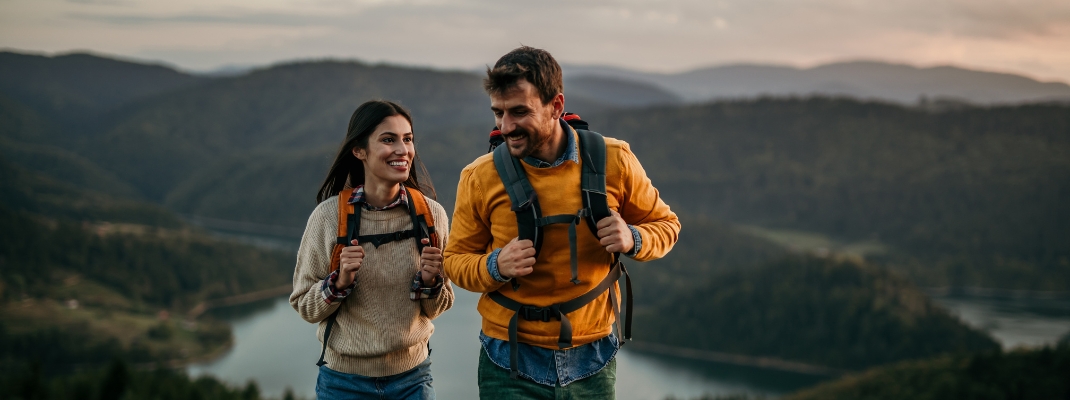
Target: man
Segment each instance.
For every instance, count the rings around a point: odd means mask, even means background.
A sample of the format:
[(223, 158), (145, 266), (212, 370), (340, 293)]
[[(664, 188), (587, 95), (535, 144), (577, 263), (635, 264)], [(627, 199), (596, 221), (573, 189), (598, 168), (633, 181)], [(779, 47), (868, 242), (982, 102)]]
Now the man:
[[(605, 137), (605, 198), (611, 213), (597, 220), (592, 230), (584, 218), (588, 200), (581, 195), (582, 160), (590, 160), (589, 149), (580, 149), (581, 135), (562, 120), (565, 104), (561, 68), (547, 51), (524, 46), (505, 55), (488, 71), (484, 84), (508, 153), (499, 148), (497, 157), (514, 157), (525, 175), (537, 196), (523, 204), (541, 206), (541, 216), (574, 217), (573, 222), (545, 225), (537, 240), (518, 239), (518, 219), (515, 186), (505, 187), (493, 154), (483, 155), (465, 168), (460, 177), (450, 242), (444, 252), (444, 270), (455, 284), (467, 290), (483, 293), (477, 307), (483, 318), (479, 367), (480, 398), (486, 399), (527, 398), (614, 398), (615, 357), (619, 341), (612, 331), (619, 290), (613, 279), (621, 269), (615, 266), (616, 252), (640, 261), (662, 258), (675, 244), (681, 226), (677, 217), (665, 204), (625, 142)], [(572, 311), (560, 306), (586, 294), (599, 296)], [(506, 307), (509, 303), (529, 308), (525, 313)]]

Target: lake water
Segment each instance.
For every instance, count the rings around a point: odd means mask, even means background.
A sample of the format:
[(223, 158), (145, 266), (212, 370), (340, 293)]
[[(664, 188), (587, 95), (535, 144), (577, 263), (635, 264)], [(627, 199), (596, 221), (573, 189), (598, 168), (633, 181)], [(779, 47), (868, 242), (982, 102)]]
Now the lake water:
[[(214, 316), (232, 322), (236, 343), (229, 352), (215, 360), (188, 367), (190, 375), (212, 374), (236, 386), (255, 379), (264, 395), (279, 397), (288, 386), (299, 396), (313, 398), (316, 376), (315, 362), (320, 350), (314, 326), (301, 320), (284, 297), (254, 304), (213, 311)], [(780, 371), (691, 360), (630, 351), (625, 347), (618, 356), (617, 394), (620, 400), (663, 399), (669, 396), (686, 399), (704, 394), (724, 394), (743, 393), (773, 397), (815, 384), (825, 378)], [(968, 323), (988, 331), (1008, 348), (1049, 344), (1070, 330), (1070, 300), (1034, 300), (969, 297), (936, 297), (935, 299)], [(436, 331), (432, 338), (432, 367), (436, 392), (441, 399), (476, 399), (476, 363), (479, 347), (477, 335), (481, 319), (474, 309), (478, 295), (458, 289), (454, 308), (435, 321)]]
[[(215, 316), (232, 322), (236, 342), (230, 351), (218, 359), (188, 367), (190, 375), (211, 374), (235, 385), (240, 385), (255, 379), (264, 395), (279, 397), (288, 386), (299, 396), (313, 398), (317, 371), (315, 364), (321, 348), (315, 334), (315, 325), (304, 322), (290, 306), (285, 297), (255, 304), (214, 311)], [(618, 400), (663, 399), (671, 395), (686, 399), (707, 393), (718, 394), (744, 393), (771, 396), (783, 394), (818, 382), (824, 378), (794, 373), (690, 360), (629, 351), (626, 346), (618, 355), (617, 386)], [(454, 308), (435, 320), (436, 331), (432, 338), (432, 368), (436, 393), (440, 399), (477, 399), (476, 374), (477, 357), (480, 347), (477, 337), (481, 318), (475, 310), (478, 295), (458, 289)]]
[[(210, 374), (234, 385), (243, 385), (250, 380), (256, 381), (264, 395), (279, 398), (287, 387), (300, 397), (313, 399), (317, 370), (315, 364), (321, 347), (315, 335), (315, 325), (304, 322), (283, 298), (211, 311), (212, 315), (232, 323), (235, 340), (234, 346), (218, 359), (189, 366), (187, 371), (194, 376)], [(617, 374), (617, 398), (623, 400), (661, 400), (670, 396), (687, 399), (707, 394), (720, 395), (742, 393), (775, 397), (819, 382), (828, 378), (788, 372), (701, 361), (630, 351), (626, 345), (618, 355)], [(1007, 348), (1051, 344), (1070, 330), (1070, 300), (997, 298), (977, 296), (933, 296), (935, 300), (967, 323), (987, 331)], [(453, 308), (434, 321), (436, 330), (431, 340), (434, 384), (439, 399), (477, 399), (476, 368), (479, 346), (477, 337), (481, 318), (475, 310), (478, 295), (456, 288), (457, 297)], [(268, 243), (272, 247), (292, 249), (292, 244), (279, 241)]]
[(1055, 343), (1061, 336), (1070, 332), (1070, 299), (1042, 299), (977, 296), (934, 296), (934, 300), (948, 309), (968, 324), (986, 331), (999, 341), (1005, 349), (1021, 347), (1037, 347)]

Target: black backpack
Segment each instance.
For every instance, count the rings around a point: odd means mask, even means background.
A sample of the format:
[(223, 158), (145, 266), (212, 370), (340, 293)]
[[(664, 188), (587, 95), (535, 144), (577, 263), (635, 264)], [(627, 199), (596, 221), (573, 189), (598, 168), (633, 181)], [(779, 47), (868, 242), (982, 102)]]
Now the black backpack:
[[(516, 214), (519, 240), (532, 240), (538, 258), (542, 242), (542, 227), (553, 224), (569, 224), (570, 262), (573, 284), (581, 283), (578, 278), (576, 227), (582, 220), (587, 220), (592, 234), (597, 235), (596, 222), (611, 215), (606, 198), (606, 148), (604, 138), (598, 133), (588, 130), (589, 125), (576, 114), (565, 113), (562, 120), (578, 132), (579, 140), (579, 155), (582, 167), (581, 186), (583, 206), (576, 214), (542, 216), (538, 197), (528, 179), (520, 160), (510, 155), (507, 148), (499, 146), (504, 140), (497, 128), (490, 134), (490, 150), (493, 154), (494, 164), (510, 198), (512, 211)], [(545, 307), (536, 307), (521, 303), (506, 296), (499, 291), (491, 292), (488, 296), (498, 304), (515, 312), (510, 321), (509, 336), (511, 358), (510, 367), (511, 378), (516, 378), (518, 365), (517, 329), (518, 319), (548, 321), (555, 319), (561, 321), (558, 344), (559, 348), (572, 347), (572, 328), (566, 314), (577, 310), (598, 298), (604, 292), (608, 291), (612, 309), (618, 325), (618, 332), (622, 334), (621, 343), (631, 338), (632, 293), (630, 279), (618, 253), (614, 253), (610, 273), (594, 288), (575, 299)], [(624, 276), (627, 294), (623, 330), (614, 284)], [(515, 292), (519, 287), (519, 283), (514, 279), (511, 286)]]

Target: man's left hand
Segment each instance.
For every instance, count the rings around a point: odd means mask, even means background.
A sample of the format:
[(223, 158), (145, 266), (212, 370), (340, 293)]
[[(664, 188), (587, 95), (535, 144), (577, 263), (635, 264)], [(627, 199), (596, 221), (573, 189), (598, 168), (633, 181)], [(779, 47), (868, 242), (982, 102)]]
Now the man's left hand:
[(611, 210), (611, 216), (602, 219), (598, 221), (596, 227), (600, 243), (609, 253), (628, 253), (634, 246), (634, 240), (628, 225), (616, 211)]

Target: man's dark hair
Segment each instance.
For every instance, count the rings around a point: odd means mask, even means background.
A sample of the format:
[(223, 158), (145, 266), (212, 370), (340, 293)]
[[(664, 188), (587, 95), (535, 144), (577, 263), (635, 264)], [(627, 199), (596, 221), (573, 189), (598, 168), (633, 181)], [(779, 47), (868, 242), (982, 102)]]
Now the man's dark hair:
[(520, 79), (526, 79), (536, 88), (543, 103), (547, 104), (559, 93), (563, 93), (563, 80), (560, 66), (548, 51), (527, 46), (523, 46), (509, 52), (498, 60), (492, 68), (487, 68), (487, 76), (484, 80), (484, 88), (488, 94), (500, 95), (516, 86)]

